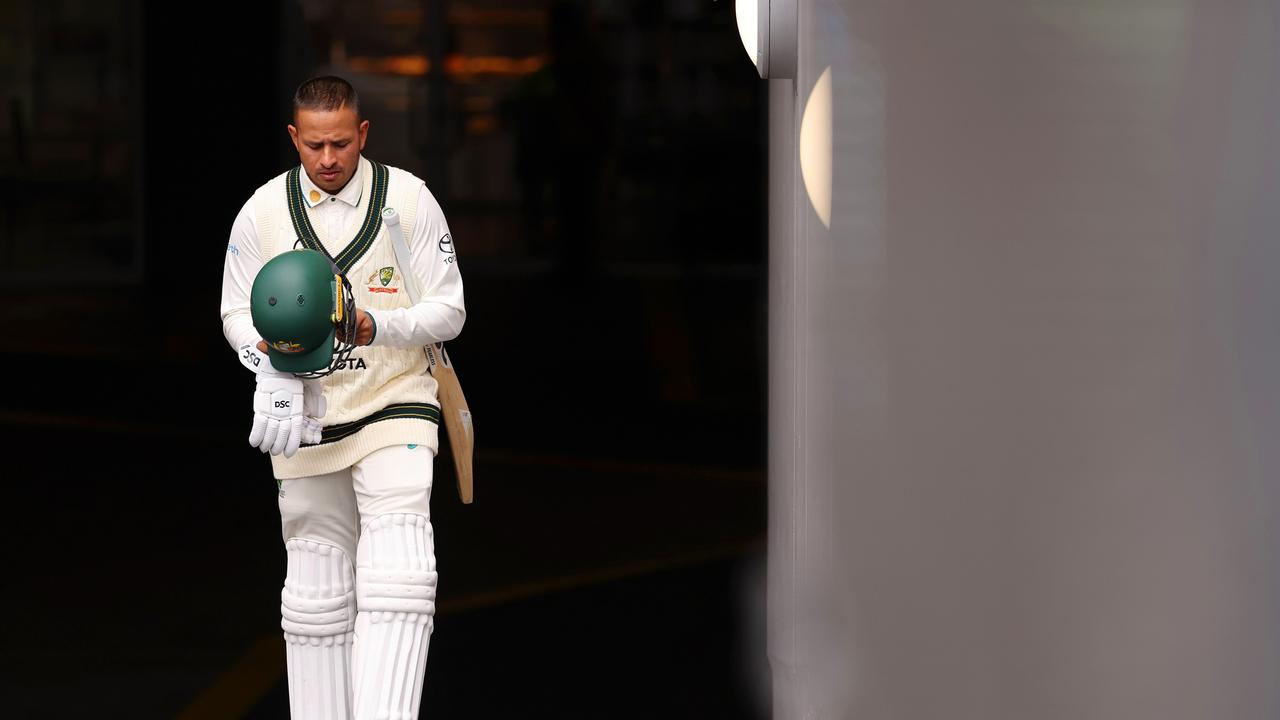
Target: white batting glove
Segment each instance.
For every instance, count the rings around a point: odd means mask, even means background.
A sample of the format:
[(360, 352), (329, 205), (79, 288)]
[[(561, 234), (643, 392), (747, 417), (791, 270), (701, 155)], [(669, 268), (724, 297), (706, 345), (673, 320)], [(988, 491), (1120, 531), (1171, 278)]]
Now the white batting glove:
[(254, 417), (249, 444), (273, 455), (284, 453), (286, 457), (291, 457), (296, 451), (302, 439), (304, 420), (303, 408), (305, 391), (302, 380), (288, 375), (259, 373), (257, 377), (257, 386), (253, 401)]
[(321, 440), (322, 425), (317, 420), (326, 414), (327, 404), (323, 392), (323, 387), (320, 381), (315, 379), (303, 380), (304, 394), (303, 426), (301, 444), (318, 444)]
[(301, 442), (302, 444), (311, 445), (319, 444), (322, 438), (322, 425), (315, 419), (304, 415)]
[(269, 357), (250, 345), (240, 347), (241, 362), (256, 373), (257, 384), (253, 402), (254, 418), (248, 443), (264, 452), (291, 457), (302, 443), (315, 444), (321, 440), (321, 424), (316, 420), (325, 414), (326, 408), (322, 385), (316, 380), (304, 380), (287, 373), (278, 372), (271, 366)]

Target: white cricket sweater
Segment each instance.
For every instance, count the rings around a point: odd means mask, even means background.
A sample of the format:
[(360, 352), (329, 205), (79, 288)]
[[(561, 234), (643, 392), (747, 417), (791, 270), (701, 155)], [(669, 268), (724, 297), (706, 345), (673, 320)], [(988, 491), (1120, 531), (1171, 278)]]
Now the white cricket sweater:
[[(249, 293), (260, 266), (279, 253), (305, 246), (321, 249), (346, 272), (357, 306), (369, 313), (377, 326), (372, 344), (355, 348), (345, 367), (322, 379), (327, 405), (322, 443), (301, 447), (293, 457), (271, 456), (275, 478), (286, 479), (324, 474), (348, 467), (375, 449), (397, 444), (421, 444), (437, 451), (439, 414), (435, 379), (430, 375), (422, 345), (456, 338), (466, 318), (462, 284), (449, 229), (439, 206), (420, 178), (397, 168), (378, 165), (361, 156), (359, 172), (334, 196), (316, 187), (299, 166), (264, 183), (244, 205), (234, 223), (224, 265), (222, 312), (224, 334), (233, 349), (260, 339), (249, 314)], [(411, 306), (380, 211), (385, 205), (396, 208), (404, 228), (409, 229), (410, 271), (415, 272), (423, 296)], [(290, 211), (290, 202), (299, 210), (297, 223)]]

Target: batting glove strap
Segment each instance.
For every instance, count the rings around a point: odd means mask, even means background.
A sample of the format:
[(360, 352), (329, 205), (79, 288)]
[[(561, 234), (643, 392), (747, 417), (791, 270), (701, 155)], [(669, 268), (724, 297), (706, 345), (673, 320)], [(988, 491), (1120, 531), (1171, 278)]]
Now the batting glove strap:
[(268, 355), (258, 350), (255, 344), (245, 344), (239, 347), (239, 358), (243, 366), (256, 374), (274, 375), (288, 377), (288, 375), (275, 370)]

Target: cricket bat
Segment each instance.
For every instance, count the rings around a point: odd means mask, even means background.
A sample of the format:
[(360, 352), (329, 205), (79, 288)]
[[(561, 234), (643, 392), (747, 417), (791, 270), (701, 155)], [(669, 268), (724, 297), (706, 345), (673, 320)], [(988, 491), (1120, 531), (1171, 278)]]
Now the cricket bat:
[(471, 504), (473, 500), (473, 485), (472, 462), (474, 436), (471, 414), (456, 374), (442, 343), (424, 345), (431, 373), (438, 383), (437, 392), (451, 449), (457, 482), (459, 497), (464, 504)]
[[(442, 343), (433, 343), (424, 346), (430, 372), (437, 381), (437, 394), (451, 448), (460, 499), (465, 504), (471, 504), (473, 500), (472, 458), (474, 443), (472, 418), (456, 374)], [(420, 296), (416, 279), (410, 269), (410, 253), (404, 239), (399, 216), (395, 208), (387, 207), (382, 210), (382, 220), (388, 231), (410, 301), (415, 304)]]

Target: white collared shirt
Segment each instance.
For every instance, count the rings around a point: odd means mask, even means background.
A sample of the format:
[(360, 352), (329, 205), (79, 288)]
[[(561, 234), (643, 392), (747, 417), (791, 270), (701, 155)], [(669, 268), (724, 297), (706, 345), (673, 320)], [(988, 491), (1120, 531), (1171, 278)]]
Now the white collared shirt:
[[(466, 321), (463, 288), (457, 261), (450, 258), (453, 253), (452, 240), (442, 209), (424, 184), (420, 189), (414, 226), (408, 238), (411, 270), (417, 279), (422, 295), (414, 306), (392, 310), (375, 310), (361, 308), (371, 315), (376, 325), (372, 346), (414, 347), (454, 339)], [(221, 308), (224, 334), (233, 349), (256, 342), (262, 338), (253, 325), (249, 310), (250, 293), (253, 281), (263, 264), (255, 221), (254, 201), (251, 195), (233, 221), (224, 266)], [(360, 165), (350, 181), (336, 194), (331, 195), (315, 185), (305, 171), (298, 174), (304, 200), (312, 209), (310, 219), (331, 255), (337, 255), (356, 234), (364, 218), (364, 211), (358, 210), (367, 160), (361, 155)], [(448, 234), (449, 242), (440, 241)]]

